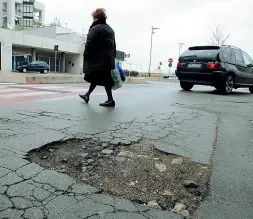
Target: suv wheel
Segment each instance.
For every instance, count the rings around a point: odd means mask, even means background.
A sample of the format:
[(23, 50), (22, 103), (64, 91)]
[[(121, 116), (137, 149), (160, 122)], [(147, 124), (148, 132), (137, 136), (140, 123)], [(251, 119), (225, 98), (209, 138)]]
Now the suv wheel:
[(249, 87), (249, 92), (252, 93), (253, 93), (253, 86)]
[(227, 75), (222, 85), (218, 86), (216, 86), (217, 90), (220, 92), (228, 94), (232, 92), (234, 87), (234, 79), (233, 75)]
[(193, 88), (194, 84), (187, 82), (182, 82), (181, 80), (180, 85), (183, 90), (189, 91)]
[(23, 73), (26, 73), (27, 71), (27, 69), (25, 67), (23, 70)]

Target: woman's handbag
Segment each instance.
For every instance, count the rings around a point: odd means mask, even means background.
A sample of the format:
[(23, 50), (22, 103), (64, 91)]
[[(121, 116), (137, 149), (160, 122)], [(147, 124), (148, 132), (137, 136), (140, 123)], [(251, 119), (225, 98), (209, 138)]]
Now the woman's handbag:
[(120, 74), (117, 68), (116, 68), (112, 70), (111, 73), (114, 83), (114, 86), (111, 88), (114, 90), (116, 90), (122, 87), (122, 83)]

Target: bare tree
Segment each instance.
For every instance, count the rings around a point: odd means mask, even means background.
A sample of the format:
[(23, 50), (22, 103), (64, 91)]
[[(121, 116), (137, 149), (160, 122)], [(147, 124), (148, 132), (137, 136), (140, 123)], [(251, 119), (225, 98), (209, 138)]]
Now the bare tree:
[(211, 35), (209, 39), (207, 39), (207, 41), (209, 45), (218, 46), (224, 45), (227, 40), (229, 39), (230, 35), (230, 33), (221, 25), (217, 25), (215, 29), (214, 30), (210, 29), (210, 31)]

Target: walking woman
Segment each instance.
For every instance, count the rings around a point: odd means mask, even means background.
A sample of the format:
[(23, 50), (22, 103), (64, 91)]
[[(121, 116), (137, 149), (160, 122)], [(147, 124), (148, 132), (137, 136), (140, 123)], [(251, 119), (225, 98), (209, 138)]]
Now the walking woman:
[(92, 13), (93, 21), (88, 34), (86, 44), (85, 43), (84, 60), (83, 72), (85, 75), (84, 80), (91, 84), (87, 93), (79, 96), (87, 103), (89, 102), (90, 96), (94, 89), (98, 86), (104, 86), (108, 97), (108, 100), (105, 102), (98, 105), (106, 107), (115, 107), (115, 102), (112, 95), (112, 87), (114, 86), (114, 82), (111, 74), (111, 70), (116, 68), (115, 67), (116, 50), (115, 35), (113, 29), (106, 23), (107, 17), (106, 12), (103, 8), (99, 8)]

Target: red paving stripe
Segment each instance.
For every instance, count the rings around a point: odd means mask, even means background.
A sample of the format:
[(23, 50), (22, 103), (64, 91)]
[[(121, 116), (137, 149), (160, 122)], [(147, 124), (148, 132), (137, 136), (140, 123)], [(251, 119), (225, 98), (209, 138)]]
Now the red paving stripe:
[[(77, 87), (65, 85), (63, 86), (56, 84), (49, 85), (47, 84), (30, 84), (26, 85), (15, 84), (14, 85), (7, 85), (4, 87), (0, 87), (1, 91), (2, 91), (4, 92), (0, 92), (0, 105), (14, 105), (12, 106), (18, 105), (31, 104), (39, 100), (58, 98), (72, 96), (77, 95), (80, 93), (86, 92), (88, 88), (86, 87), (88, 86), (81, 87)], [(49, 89), (48, 90), (49, 93), (51, 88), (51, 90), (58, 90), (60, 91), (65, 90), (71, 92), (69, 93), (51, 93), (45, 94), (45, 89)], [(8, 95), (15, 94), (25, 94), (27, 93), (34, 93), (35, 95), (28, 96), (8, 97)], [(120, 93), (115, 93), (115, 95), (130, 95), (134, 93), (130, 92), (123, 92), (125, 93), (118, 92)], [(38, 94), (42, 91), (36, 90), (29, 90), (29, 88), (37, 88), (35, 87), (42, 88), (44, 94)], [(98, 89), (93, 92), (96, 93), (105, 93), (104, 89)], [(6, 92), (3, 90), (8, 90), (8, 89), (13, 91), (7, 91)], [(1, 97), (1, 95), (6, 95), (6, 97)], [(14, 89), (18, 89), (15, 91), (12, 90)], [(18, 86), (15, 88), (15, 85)]]
[[(36, 101), (46, 99), (46, 98), (48, 99), (62, 97), (69, 97), (74, 96), (79, 94), (79, 92), (70, 92), (72, 93), (50, 94), (45, 95), (27, 96), (23, 97), (7, 98), (0, 98), (0, 106), (2, 105), (15, 106), (31, 104), (36, 103)], [(115, 93), (116, 96), (121, 96), (137, 94), (133, 92), (118, 92), (120, 93)], [(105, 94), (105, 91), (101, 92), (101, 91), (92, 92), (95, 93), (99, 94), (97, 93)]]
[[(29, 86), (25, 85), (27, 86), (18, 85), (18, 87), (13, 86), (11, 87), (0, 87), (0, 91), (3, 90), (13, 89), (22, 90), (30, 90), (30, 88), (33, 89), (43, 89), (43, 91), (48, 90), (48, 91), (52, 90), (57, 91), (57, 90), (62, 91), (73, 91), (77, 90), (79, 91), (83, 89), (84, 90), (88, 88), (86, 87), (79, 87), (63, 86), (52, 86), (54, 85), (50, 86), (46, 85), (42, 87), (43, 86)], [(32, 91), (36, 91), (38, 90), (34, 90)]]
[(18, 94), (33, 93), (38, 93), (42, 91), (27, 90), (18, 90), (16, 91), (11, 91), (7, 92), (9, 91), (4, 92), (0, 92), (0, 96), (5, 95), (7, 96), (13, 94)]
[(74, 89), (72, 88), (77, 89), (75, 88), (80, 89), (80, 87), (70, 86), (55, 84), (28, 84), (24, 85), (20, 84), (22, 85), (10, 85), (13, 87), (17, 86), (18, 87), (30, 88), (34, 88), (38, 87), (50, 89), (50, 87), (53, 87), (53, 89), (58, 89), (55, 87), (59, 87), (59, 89), (65, 88), (64, 89), (68, 88), (66, 89)]
[(76, 95), (75, 93), (64, 93), (59, 94), (60, 93), (56, 94), (46, 94), (42, 95), (28, 96), (9, 98), (0, 98), (0, 105), (20, 105), (32, 103), (36, 102), (38, 100), (47, 98), (47, 99), (59, 97), (63, 97), (67, 96)]
[[(47, 99), (45, 98), (49, 99), (53, 98), (62, 97), (78, 95), (81, 92), (71, 92), (69, 93), (57, 93), (51, 94), (53, 93), (39, 95), (27, 96), (23, 96), (7, 98), (1, 98), (0, 96), (0, 106), (1, 104), (5, 104), (16, 103), (14, 104), (24, 103), (35, 102), (36, 100)], [(102, 93), (101, 91), (97, 90), (98, 91), (94, 91), (94, 93)], [(34, 92), (37, 94), (40, 92)]]
[(4, 87), (0, 87), (0, 90), (13, 89), (18, 89), (16, 88)]

